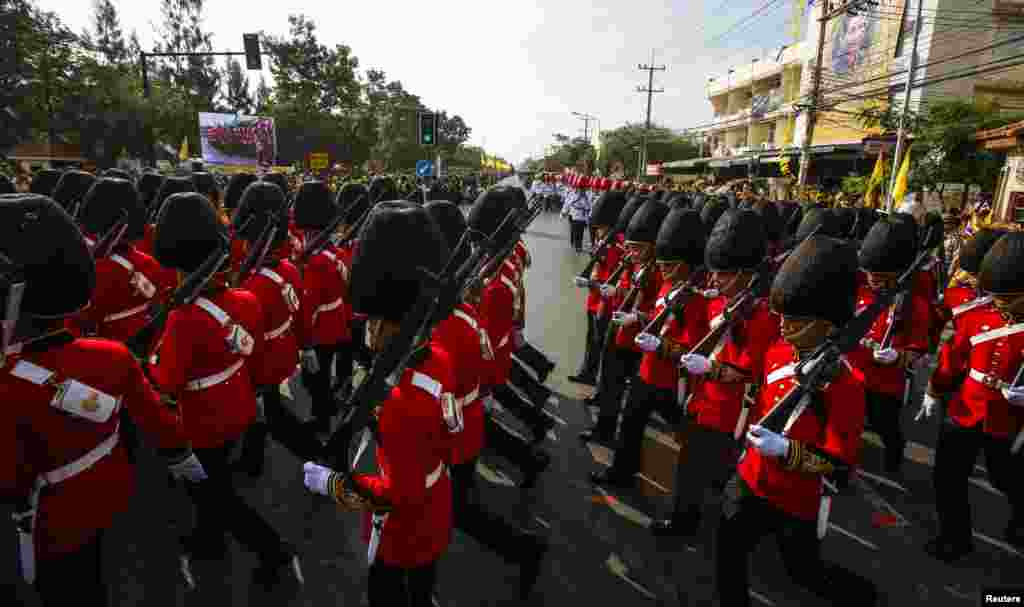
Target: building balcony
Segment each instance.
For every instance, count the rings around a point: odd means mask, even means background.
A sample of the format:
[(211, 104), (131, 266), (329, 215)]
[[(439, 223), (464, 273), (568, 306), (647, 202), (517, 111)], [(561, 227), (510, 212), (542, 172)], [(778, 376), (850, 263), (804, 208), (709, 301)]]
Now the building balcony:
[(737, 66), (722, 74), (710, 77), (707, 84), (707, 98), (715, 97), (732, 91), (751, 87), (755, 82), (780, 75), (788, 65), (801, 64), (805, 61), (806, 42), (802, 42), (784, 47), (753, 62)]

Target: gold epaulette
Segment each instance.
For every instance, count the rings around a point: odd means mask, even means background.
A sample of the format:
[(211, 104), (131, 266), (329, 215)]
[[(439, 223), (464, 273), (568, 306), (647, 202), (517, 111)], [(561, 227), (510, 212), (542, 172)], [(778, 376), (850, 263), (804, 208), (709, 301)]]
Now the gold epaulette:
[(813, 474), (830, 474), (835, 468), (833, 464), (826, 459), (808, 450), (804, 444), (800, 441), (789, 439), (789, 447), (784, 466), (787, 470), (796, 471), (800, 471)]

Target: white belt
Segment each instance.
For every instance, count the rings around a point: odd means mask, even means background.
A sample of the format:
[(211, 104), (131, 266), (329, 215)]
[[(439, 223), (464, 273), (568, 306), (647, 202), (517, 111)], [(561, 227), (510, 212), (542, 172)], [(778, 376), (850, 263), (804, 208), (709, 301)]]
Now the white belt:
[(104, 317), (103, 322), (112, 322), (136, 315), (146, 310), (150, 304), (144, 303), (135, 307), (116, 313)]
[(219, 373), (202, 378), (190, 381), (186, 384), (185, 389), (189, 391), (200, 391), (215, 386), (228, 380), (244, 366), (245, 358), (237, 360), (238, 361), (223, 371)]
[(955, 317), (959, 316), (969, 311), (988, 304), (993, 301), (993, 296), (986, 296), (984, 297), (980, 297), (960, 305), (952, 309), (952, 315)]
[(276, 328), (271, 331), (264, 334), (265, 340), (269, 341), (277, 338), (284, 334), (292, 325), (292, 319), (289, 315), (289, 318), (280, 326)]
[(510, 337), (510, 334), (508, 334), (504, 337), (503, 337), (501, 341), (499, 342), (497, 347), (500, 348), (504, 347), (509, 341)]
[(873, 340), (869, 338), (864, 338), (860, 340), (860, 344), (867, 349), (876, 350), (880, 349), (881, 343)]
[(313, 316), (313, 322), (315, 323), (316, 319), (320, 313), (332, 311), (337, 309), (341, 307), (343, 303), (343, 299), (340, 297), (335, 300), (327, 304), (321, 305), (314, 309)]
[(1010, 385), (1009, 383), (997, 377), (991, 375), (987, 375), (978, 370), (971, 368), (968, 374), (970, 378), (992, 389), (999, 390)]
[(456, 403), (460, 408), (464, 408), (469, 405), (476, 401), (480, 396), (480, 387), (478, 386), (464, 396), (456, 399)]
[(426, 476), (425, 483), (425, 487), (429, 489), (435, 485), (440, 479), (445, 469), (444, 462), (439, 460), (437, 467), (430, 473)]
[(988, 331), (976, 335), (970, 338), (971, 345), (974, 346), (997, 339), (1014, 335), (1019, 333), (1024, 332), (1024, 323), (1019, 323)]
[(22, 575), (26, 582), (30, 584), (34, 583), (36, 575), (35, 550), (34, 541), (35, 521), (40, 493), (46, 486), (55, 485), (74, 477), (91, 468), (99, 461), (111, 453), (119, 441), (119, 425), (116, 425), (113, 433), (95, 447), (80, 457), (54, 470), (44, 473), (37, 477), (29, 497), (29, 510), (11, 514), (19, 534), (19, 562)]

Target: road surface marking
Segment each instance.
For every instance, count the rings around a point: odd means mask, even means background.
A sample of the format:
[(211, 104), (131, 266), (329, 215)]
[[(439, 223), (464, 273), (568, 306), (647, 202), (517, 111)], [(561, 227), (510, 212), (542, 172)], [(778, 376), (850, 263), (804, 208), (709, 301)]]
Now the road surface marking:
[(598, 486), (594, 488), (601, 494), (602, 501), (606, 504), (618, 515), (644, 528), (649, 528), (652, 522), (652, 518), (644, 513), (621, 501), (616, 497), (608, 493), (602, 488)]
[(550, 529), (550, 524), (544, 520), (539, 517), (535, 517), (535, 520), (544, 527), (548, 529)]
[(749, 595), (760, 602), (771, 607), (774, 607), (775, 603), (763, 595), (752, 590), (750, 590)]
[(907, 489), (898, 483), (887, 478), (870, 473), (862, 469), (858, 469), (857, 474), (864, 477), (902, 492), (904, 493), (908, 493)]
[(973, 531), (973, 537), (974, 537), (993, 546), (1000, 548), (1013, 555), (1019, 557), (1024, 556), (1017, 549), (1006, 543), (975, 531)]
[(515, 487), (516, 483), (499, 470), (493, 469), (487, 466), (482, 460), (477, 460), (476, 473), (491, 484), (510, 487)]
[(858, 490), (864, 495), (867, 500), (876, 510), (885, 512), (897, 519), (897, 526), (909, 526), (908, 520), (897, 510), (882, 497), (870, 486), (862, 479), (858, 476), (854, 476), (853, 481)]
[(617, 554), (612, 553), (608, 558), (605, 564), (611, 573), (629, 584), (642, 595), (651, 600), (655, 600), (656, 596), (648, 590), (633, 580), (628, 577), (628, 569), (624, 562), (620, 559)]
[(663, 493), (668, 494), (673, 493), (669, 489), (645, 475), (639, 472), (634, 475), (643, 480)]
[(872, 550), (879, 550), (878, 546), (865, 539), (862, 538), (851, 532), (844, 529), (833, 523), (829, 523), (829, 528), (859, 543)]
[(991, 485), (987, 480), (981, 479), (974, 477), (969, 477), (968, 481), (972, 484), (978, 487), (994, 494), (998, 496), (1006, 496), (1003, 492)]

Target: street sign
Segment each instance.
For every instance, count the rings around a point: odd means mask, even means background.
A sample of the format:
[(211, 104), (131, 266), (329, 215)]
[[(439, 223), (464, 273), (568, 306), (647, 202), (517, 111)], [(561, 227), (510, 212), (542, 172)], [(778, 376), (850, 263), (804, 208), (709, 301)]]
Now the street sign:
[(309, 153), (309, 165), (311, 170), (317, 170), (326, 169), (329, 165), (329, 157), (328, 153), (324, 153)]
[(416, 164), (416, 173), (417, 177), (428, 177), (433, 175), (433, 162), (429, 160), (418, 160)]
[(243, 34), (243, 42), (246, 58), (246, 65), (248, 70), (261, 70), (262, 66), (260, 50), (259, 35), (255, 33)]

